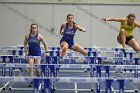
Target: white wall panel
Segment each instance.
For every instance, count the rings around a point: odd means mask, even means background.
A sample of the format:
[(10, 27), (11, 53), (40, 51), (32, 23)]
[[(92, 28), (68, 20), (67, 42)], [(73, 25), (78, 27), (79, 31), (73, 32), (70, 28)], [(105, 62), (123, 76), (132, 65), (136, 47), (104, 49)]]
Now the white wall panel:
[[(43, 35), (45, 38), (49, 46), (59, 46), (59, 43), (60, 39), (58, 35), (59, 35), (59, 31), (61, 23), (66, 20), (66, 16), (70, 13), (74, 15), (75, 17), (75, 22), (86, 28), (88, 30), (85, 33), (77, 31), (76, 35), (75, 36), (75, 42), (85, 47), (99, 46), (106, 47), (114, 47), (119, 46), (119, 45), (116, 39), (118, 32), (119, 31), (113, 28), (112, 30), (107, 24), (106, 24), (96, 19), (99, 19), (97, 18), (110, 17), (125, 17), (131, 12), (136, 14), (137, 18), (136, 20), (140, 22), (140, 18), (139, 5), (121, 4), (82, 4), (78, 5), (66, 4), (39, 4), (35, 3), (37, 4), (13, 3), (4, 4), (6, 3), (0, 3), (0, 29), (1, 27), (0, 34), (0, 45), (19, 45), (23, 44), (25, 34), (29, 32), (30, 28), (30, 24), (34, 22), (38, 23), (40, 28), (39, 29), (39, 33)], [(139, 29), (135, 29), (134, 36), (138, 39), (136, 40), (140, 41), (139, 37), (140, 33)], [(107, 22), (111, 25), (118, 29), (120, 24), (116, 22)]]

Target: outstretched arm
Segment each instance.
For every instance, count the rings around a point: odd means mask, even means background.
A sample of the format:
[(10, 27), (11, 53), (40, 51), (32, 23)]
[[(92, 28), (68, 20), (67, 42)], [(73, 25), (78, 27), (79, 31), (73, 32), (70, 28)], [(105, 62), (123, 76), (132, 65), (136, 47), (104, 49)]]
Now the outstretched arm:
[(140, 28), (140, 23), (139, 22), (135, 22), (136, 27)]
[(78, 31), (86, 32), (86, 29), (77, 24), (75, 24), (76, 29), (80, 30)]
[(121, 22), (127, 19), (123, 18), (103, 18), (104, 21), (112, 21)]

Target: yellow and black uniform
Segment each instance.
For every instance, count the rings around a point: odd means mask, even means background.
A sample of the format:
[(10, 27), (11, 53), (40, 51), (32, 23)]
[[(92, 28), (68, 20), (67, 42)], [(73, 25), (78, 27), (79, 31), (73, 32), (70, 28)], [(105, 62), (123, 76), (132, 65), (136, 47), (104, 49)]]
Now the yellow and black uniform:
[(128, 43), (133, 37), (134, 39), (133, 34), (134, 27), (135, 29), (134, 22), (131, 26), (127, 25), (127, 20), (125, 20), (125, 21), (122, 25), (121, 23), (120, 30), (123, 29), (125, 29), (126, 33), (126, 42), (124, 43), (128, 44)]

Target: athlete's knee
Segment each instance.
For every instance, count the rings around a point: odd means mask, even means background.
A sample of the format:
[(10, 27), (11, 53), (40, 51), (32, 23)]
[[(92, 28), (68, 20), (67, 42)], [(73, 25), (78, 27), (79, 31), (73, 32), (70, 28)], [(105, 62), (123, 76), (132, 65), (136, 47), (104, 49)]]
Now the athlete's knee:
[(62, 41), (60, 44), (61, 47), (68, 46), (68, 43), (66, 41)]
[(29, 72), (32, 72), (34, 70), (32, 68), (28, 68)]
[(88, 51), (86, 51), (85, 50), (84, 55), (88, 55)]
[(125, 29), (122, 29), (119, 31), (124, 32), (125, 32)]
[(126, 33), (125, 29), (121, 29), (121, 31), (120, 29), (121, 35), (126, 35)]
[(140, 53), (140, 47), (134, 47), (132, 46), (133, 49), (138, 53)]
[(67, 49), (68, 49), (68, 45), (64, 45), (66, 46), (62, 46), (65, 47)]
[(40, 69), (36, 69), (36, 74), (39, 78), (40, 74)]
[(140, 53), (140, 48), (134, 50), (138, 53)]

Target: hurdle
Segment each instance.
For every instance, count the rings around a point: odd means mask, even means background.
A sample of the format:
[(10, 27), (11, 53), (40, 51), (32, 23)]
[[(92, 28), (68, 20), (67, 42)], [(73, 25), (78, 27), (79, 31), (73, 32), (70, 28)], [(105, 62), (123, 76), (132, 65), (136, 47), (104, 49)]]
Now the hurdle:
[[(15, 76), (15, 69), (20, 69), (16, 71), (20, 71), (22, 72), (18, 74), (23, 75), (21, 74), (27, 71), (23, 71), (23, 69), (27, 69), (27, 67), (19, 66), (21, 67), (17, 68), (10, 66), (10, 64), (15, 64), (13, 63), (22, 64), (22, 62), (20, 62), (24, 59), (27, 59), (28, 57), (25, 58), (25, 56), (21, 56), (9, 55), (2, 55), (0, 56), (1, 62), (1, 63), (5, 64), (9, 64), (9, 67), (7, 68), (3, 67), (1, 68), (2, 74), (3, 77), (8, 76)], [(27, 88), (14, 88), (10, 87), (15, 83), (11, 82), (3, 82), (3, 86), (2, 86), (1, 90), (32, 90), (31, 88), (25, 89)], [(15, 62), (15, 59), (19, 59), (18, 62)], [(8, 74), (6, 73), (7, 71), (8, 69)], [(30, 67), (29, 65), (28, 67)]]
[[(102, 65), (96, 64), (98, 65), (93, 64), (95, 65), (91, 64), (84, 65), (86, 64), (83, 65), (85, 66), (79, 66), (82, 64), (59, 64), (61, 65), (55, 64), (49, 64), (45, 66), (48, 66), (49, 65), (51, 69), (52, 65), (57, 65), (52, 67), (54, 68), (55, 67), (68, 68), (75, 68), (73, 67), (78, 68), (76, 67), (83, 68), (88, 68), (86, 67), (91, 68), (96, 68), (98, 73), (97, 72), (97, 77), (101, 77), (100, 72), (101, 72), (100, 68), (103, 67), (107, 67), (108, 70), (108, 67), (119, 69), (139, 69), (140, 68), (139, 65), (131, 65), (133, 66), (127, 65), (109, 65), (111, 66)], [(5, 66), (10, 67), (20, 67), (20, 65), (22, 65), (24, 66), (22, 67), (26, 66), (24, 67), (28, 67), (28, 65), (24, 65), (22, 64), (18, 65), (20, 64), (9, 64), (8, 66), (8, 64)], [(52, 76), (55, 77), (56, 77), (56, 75)], [(37, 66), (36, 64), (35, 67)]]
[[(124, 81), (122, 80), (118, 80), (118, 81), (120, 84), (120, 88), (119, 92), (122, 93), (124, 93), (124, 87), (123, 89), (124, 83)], [(98, 85), (97, 87), (96, 90), (97, 88), (96, 93), (100, 93), (100, 89)], [(127, 69), (129, 68), (127, 66), (123, 66), (124, 68), (123, 69)], [(121, 69), (119, 68), (121, 67), (117, 66), (118, 69)], [(71, 68), (72, 68), (71, 64), (69, 67)], [(133, 66), (128, 69), (130, 69), (131, 68), (132, 70)], [(107, 81), (107, 84), (109, 82), (110, 84), (110, 81)], [(135, 68), (138, 69), (140, 67)], [(54, 92), (50, 92), (48, 93), (52, 93)], [(105, 93), (109, 93), (111, 92), (107, 92)], [(111, 84), (107, 85), (109, 86)], [(68, 66), (66, 66), (67, 67), (68, 69)], [(75, 67), (77, 66), (72, 66)], [(64, 67), (63, 65), (62, 67)], [(79, 67), (78, 65), (77, 67)], [(122, 66), (121, 68), (122, 70)], [(109, 88), (111, 87), (109, 87), (107, 87)], [(68, 90), (67, 88), (66, 90)], [(120, 64), (120, 66), (121, 66), (121, 65)], [(114, 65), (114, 67), (115, 67), (115, 66)], [(93, 76), (93, 78), (94, 78), (94, 77)], [(58, 88), (58, 90), (59, 90), (59, 89)], [(61, 90), (61, 89), (60, 88), (60, 90)], [(109, 90), (108, 89), (108, 91), (109, 91)], [(127, 93), (128, 93), (128, 92), (127, 91)]]
[[(20, 67), (20, 66), (18, 66), (16, 63), (15, 66)], [(76, 66), (70, 66), (72, 68), (72, 67), (76, 67)], [(129, 68), (125, 66), (124, 68), (126, 69), (126, 68)], [(11, 67), (11, 65), (9, 65), (9, 67)], [(14, 65), (12, 67), (14, 67)], [(138, 67), (136, 69), (140, 67)], [(70, 64), (73, 65), (73, 64)], [(68, 67), (68, 66), (65, 66)], [(8, 66), (8, 65), (7, 65)], [(25, 66), (25, 65), (24, 66)], [(64, 67), (64, 66), (63, 66)], [(79, 66), (78, 67), (79, 67)], [(119, 66), (118, 66), (119, 67)], [(122, 67), (121, 67), (122, 68)], [(132, 67), (131, 68), (132, 68)], [(51, 92), (50, 92), (51, 93)]]
[[(123, 56), (122, 55), (121, 53), (121, 55), (117, 54), (115, 55), (119, 57)], [(97, 57), (98, 61), (100, 58), (98, 59)], [(65, 59), (64, 62), (66, 61)], [(97, 53), (96, 51), (95, 53)], [(127, 55), (128, 55), (128, 54), (127, 53)], [(120, 56), (118, 56), (118, 55), (119, 55)], [(125, 57), (126, 57), (126, 56), (125, 55)], [(116, 58), (116, 60), (117, 60), (117, 59)], [(99, 60), (99, 62), (100, 62), (100, 61)]]
[(16, 46), (1, 46), (0, 48), (0, 52), (7, 52), (8, 54), (6, 55), (20, 55), (20, 56), (24, 55), (24, 47), (20, 45)]
[[(105, 68), (105, 66), (101, 64), (97, 64), (94, 62), (98, 61), (98, 63), (101, 63), (101, 60), (106, 60), (104, 59), (108, 60), (111, 59), (109, 60), (114, 60), (118, 62), (121, 62), (121, 60), (123, 65), (124, 62), (125, 61), (130, 60), (129, 56), (128, 57), (129, 53), (126, 54), (126, 56), (124, 56), (124, 53), (122, 59), (119, 55), (120, 52), (118, 52), (118, 55), (117, 54), (116, 52), (116, 57), (117, 55), (118, 57), (118, 59), (116, 58), (107, 57), (107, 58), (101, 56), (100, 58), (98, 54), (94, 57), (93, 55), (91, 60), (85, 57), (84, 62), (85, 60), (85, 64), (72, 65), (77, 63), (77, 61), (72, 60), (74, 59), (78, 59), (80, 62), (79, 58), (81, 57), (73, 57), (71, 56), (63, 59), (64, 63), (66, 60), (66, 64), (61, 64), (65, 66), (61, 66), (60, 62), (59, 64), (59, 58), (60, 57), (56, 56), (54, 58), (52, 54), (48, 60), (46, 59), (48, 63), (47, 64), (46, 66), (41, 66), (41, 68), (45, 69), (43, 70), (42, 71), (42, 76), (47, 77), (56, 77), (57, 79), (58, 74), (57, 69), (62, 68), (71, 68), (71, 69), (75, 67), (75, 68), (77, 67), (81, 68), (79, 67), (87, 68), (86, 66), (78, 66), (81, 65), (86, 65), (87, 62), (88, 68), (88, 69), (90, 69), (89, 73), (90, 71), (91, 73), (88, 75), (92, 75), (89, 77), (94, 78), (101, 78), (103, 77), (99, 74), (102, 73), (102, 68)], [(55, 87), (53, 88), (50, 87), (51, 86), (53, 87), (52, 83), (56, 82), (55, 81), (55, 80), (48, 79), (52, 82), (43, 81), (45, 80), (40, 78), (38, 79), (37, 77), (36, 80), (38, 80), (39, 84), (41, 83), (43, 84), (41, 84), (42, 88), (40, 91), (37, 86), (37, 91), (35, 92), (42, 91), (46, 91), (50, 93), (53, 93), (55, 91)], [(94, 91), (98, 92), (96, 93), (101, 93), (99, 92), (103, 91), (107, 93), (111, 93), (108, 91), (112, 91), (111, 86), (112, 82), (114, 82), (114, 80), (110, 80), (109, 80), (105, 82), (108, 86), (107, 89), (103, 90), (101, 90), (100, 85), (100, 81), (95, 82), (98, 84), (99, 82), (99, 86), (97, 86), (96, 87), (96, 91), (94, 88)], [(124, 78), (120, 78), (119, 80), (115, 80), (116, 81), (121, 83), (119, 83), (121, 87), (120, 86), (120, 90), (116, 90), (114, 91), (118, 92), (122, 91), (122, 93), (125, 92), (129, 93), (125, 90), (124, 91), (124, 87), (123, 87), (125, 82)], [(138, 68), (134, 69), (133, 68), (136, 66), (132, 67), (134, 66), (129, 67), (127, 65), (126, 68), (121, 67), (121, 68), (118, 67), (122, 65), (115, 64), (119, 66), (116, 67), (116, 69), (132, 69), (135, 71), (139, 69)], [(108, 67), (106, 65), (106, 68), (108, 68), (105, 72), (107, 72), (105, 77), (110, 78), (109, 75), (110, 77), (110, 70), (109, 72), (110, 66)], [(133, 58), (131, 60), (131, 61), (133, 60), (135, 65), (136, 62), (138, 65), (139, 61), (139, 58)], [(44, 89), (43, 87), (44, 86), (47, 84), (48, 86), (48, 82), (49, 84), (49, 85), (48, 87), (47, 85), (47, 89), (49, 86), (49, 90)], [(78, 90), (77, 88), (75, 89), (71, 89), (70, 91), (74, 90), (74, 91), (80, 91), (80, 89)], [(81, 81), (77, 81), (73, 79), (72, 83), (79, 82)], [(91, 62), (96, 66), (89, 66)], [(22, 67), (23, 66), (18, 66), (16, 63), (15, 65), (22, 68), (26, 65), (22, 64), (25, 65)], [(134, 79), (139, 76), (138, 75), (137, 73), (136, 75), (136, 77), (134, 76), (135, 77)], [(132, 55), (132, 57), (134, 57), (134, 54), (130, 54)], [(56, 87), (56, 90), (63, 90), (61, 89), (57, 89)], [(96, 53), (98, 53), (97, 51), (93, 51)], [(67, 63), (71, 63), (70, 62), (74, 64), (69, 64)], [(92, 74), (93, 70), (94, 72), (94, 74)], [(41, 82), (45, 82), (47, 83), (43, 83)], [(99, 52), (101, 53), (102, 53), (104, 52)], [(34, 86), (36, 85), (35, 83)], [(107, 53), (106, 51), (105, 53)], [(123, 59), (124, 61), (122, 61)], [(92, 71), (90, 70), (92, 69)], [(135, 74), (136, 72), (134, 72)], [(128, 81), (127, 79), (126, 81)], [(37, 85), (39, 86), (41, 85), (39, 85)], [(120, 60), (119, 58), (120, 57)], [(67, 64), (69, 65), (66, 65)], [(137, 72), (138, 73), (140, 72)], [(71, 80), (70, 81), (71, 83)], [(98, 88), (99, 87), (99, 90)], [(82, 89), (81, 90), (82, 92)], [(107, 91), (109, 92), (106, 92)]]
[[(52, 60), (52, 59), (51, 58), (51, 60)], [(138, 60), (138, 59), (137, 58), (137, 60)], [(55, 62), (55, 61), (54, 60), (54, 62)]]
[[(51, 82), (65, 82), (69, 83), (73, 82), (74, 84), (74, 82), (83, 83), (95, 83), (99, 82), (97, 83), (105, 82), (107, 83), (106, 92), (107, 93), (111, 93), (111, 83), (114, 82), (119, 82), (120, 89), (119, 90), (115, 90), (116, 92), (119, 91), (119, 93), (130, 92), (131, 92), (133, 91), (123, 91), (124, 87), (123, 87), (125, 82), (127, 81), (132, 82), (139, 83), (140, 81), (140, 79), (138, 78), (114, 78), (116, 79), (112, 78), (106, 78), (102, 77), (98, 78), (97, 77), (91, 78), (79, 77), (81, 78), (73, 77), (48, 77), (47, 78), (45, 77), (46, 78), (40, 77), (42, 78), (32, 77), (33, 78), (29, 77), (4, 77), (6, 78), (0, 77), (0, 81), (15, 82), (28, 82), (33, 80), (34, 82), (34, 93), (39, 93), (38, 91), (38, 87), (40, 82), (43, 81), (43, 83), (44, 83), (42, 88), (41, 93), (54, 93), (55, 89), (52, 89), (54, 88), (50, 86)], [(100, 88), (96, 90), (96, 93), (100, 93)], [(137, 93), (139, 92), (135, 89), (133, 92)]]

